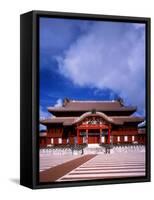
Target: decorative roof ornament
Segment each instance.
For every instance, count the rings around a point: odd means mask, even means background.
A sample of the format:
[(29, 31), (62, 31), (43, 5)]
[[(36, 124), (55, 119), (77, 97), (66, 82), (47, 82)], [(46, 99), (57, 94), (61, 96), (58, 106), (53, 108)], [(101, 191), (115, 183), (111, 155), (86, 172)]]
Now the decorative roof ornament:
[(119, 96), (117, 99), (117, 101), (122, 105), (120, 106), (124, 106), (124, 102), (123, 98)]
[(92, 114), (96, 114), (96, 109), (94, 107), (91, 111)]
[(70, 99), (66, 97), (66, 98), (63, 99), (63, 107), (65, 107), (70, 101)]

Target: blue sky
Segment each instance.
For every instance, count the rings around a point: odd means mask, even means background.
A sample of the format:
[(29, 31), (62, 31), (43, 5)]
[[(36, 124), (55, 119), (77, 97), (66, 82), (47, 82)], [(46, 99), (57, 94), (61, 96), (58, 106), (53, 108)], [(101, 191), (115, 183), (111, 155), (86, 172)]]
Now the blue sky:
[(136, 114), (144, 115), (145, 111), (145, 25), (143, 24), (132, 23), (110, 22), (95, 21), (46, 18), (41, 17), (40, 20), (40, 117), (48, 117), (47, 108), (49, 106), (56, 106), (61, 105), (63, 98), (68, 97), (71, 99), (82, 100), (111, 100), (116, 99), (119, 95), (123, 98), (126, 105), (134, 105), (138, 107), (138, 113)]

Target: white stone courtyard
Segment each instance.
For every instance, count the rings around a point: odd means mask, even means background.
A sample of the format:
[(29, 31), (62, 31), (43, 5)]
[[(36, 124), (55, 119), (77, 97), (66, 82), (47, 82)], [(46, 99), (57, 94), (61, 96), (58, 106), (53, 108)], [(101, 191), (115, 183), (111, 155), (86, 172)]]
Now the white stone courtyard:
[(128, 147), (116, 147), (111, 149), (109, 154), (104, 153), (104, 151), (98, 151), (101, 149), (93, 148), (88, 148), (84, 150), (84, 154), (81, 155), (81, 152), (73, 152), (69, 149), (62, 151), (59, 149), (52, 150), (50, 149), (44, 149), (40, 150), (40, 172), (41, 172), (54, 167), (74, 160), (77, 158), (83, 157), (88, 154), (96, 154), (96, 156), (74, 169), (57, 180), (58, 181), (69, 181), (80, 180), (97, 179), (112, 178), (141, 176), (145, 176), (145, 146), (130, 146)]
[(59, 179), (56, 181), (73, 181), (82, 180), (95, 179), (116, 178), (128, 177), (145, 176), (145, 153), (143, 152), (136, 152), (134, 153), (130, 152), (123, 154), (125, 153), (105, 154), (107, 155), (103, 154), (98, 155), (80, 166), (70, 172)]

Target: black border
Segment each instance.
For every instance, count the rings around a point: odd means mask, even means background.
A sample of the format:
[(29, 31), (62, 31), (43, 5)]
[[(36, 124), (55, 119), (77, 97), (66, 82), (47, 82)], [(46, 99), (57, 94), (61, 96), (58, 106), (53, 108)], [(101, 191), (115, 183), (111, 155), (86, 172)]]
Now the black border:
[[(31, 90), (29, 91), (31, 96), (29, 96), (31, 102), (27, 102), (31, 105), (31, 127), (32, 133), (26, 134), (32, 136), (24, 143), (29, 144), (26, 142), (31, 142), (31, 147), (29, 153), (25, 152), (23, 142), (26, 136), (22, 132), (20, 139), (22, 144), (20, 147), (21, 151), (20, 153), (21, 169), (20, 167), (21, 175), (21, 184), (27, 186), (31, 188), (55, 188), (59, 187), (82, 186), (113, 184), (126, 183), (149, 182), (151, 179), (151, 153), (150, 124), (151, 120), (150, 115), (151, 104), (150, 95), (151, 95), (150, 90), (151, 83), (150, 78), (151, 73), (150, 72), (150, 28), (151, 18), (139, 17), (118, 16), (104, 15), (86, 14), (76, 13), (54, 12), (47, 11), (33, 11), (21, 15), (21, 38), (23, 37), (25, 40), (25, 35), (24, 30), (31, 31), (29, 36), (30, 40), (29, 45), (31, 44), (31, 47), (28, 48), (25, 43), (21, 42), (21, 55), (23, 54), (23, 46), (26, 46), (27, 50), (32, 50), (28, 53), (31, 59), (31, 64), (27, 63), (31, 66), (31, 73), (27, 73), (28, 77), (27, 78), (31, 80)], [(40, 183), (39, 180), (39, 117), (39, 61), (39, 17), (43, 17), (69, 19), (91, 20), (100, 21), (107, 21), (137, 23), (142, 23), (146, 24), (146, 40), (145, 38), (146, 46), (146, 80), (146, 96), (145, 94), (146, 102), (146, 110), (147, 132), (146, 158), (146, 172), (147, 172), (145, 177), (133, 177), (121, 179), (122, 178), (114, 179), (94, 180), (78, 181), (58, 183), (58, 182), (50, 183)], [(23, 161), (23, 155), (26, 155), (27, 159), (30, 159), (31, 167), (28, 171), (22, 168), (26, 161)], [(25, 63), (23, 63), (25, 59), (21, 56), (21, 80), (21, 86), (24, 85), (23, 75), (22, 73)], [(24, 115), (23, 112), (24, 110), (26, 113), (26, 109), (23, 109), (23, 105), (21, 104), (21, 117)], [(21, 103), (24, 103), (23, 92), (21, 95)], [(28, 178), (32, 184), (27, 184), (25, 183)], [(23, 122), (21, 122), (21, 133), (23, 130)], [(25, 114), (24, 119), (27, 120), (27, 116), (30, 116)], [(27, 22), (27, 26), (30, 26), (28, 30), (25, 24)], [(26, 22), (22, 22), (24, 18)], [(32, 158), (28, 158), (29, 155)]]

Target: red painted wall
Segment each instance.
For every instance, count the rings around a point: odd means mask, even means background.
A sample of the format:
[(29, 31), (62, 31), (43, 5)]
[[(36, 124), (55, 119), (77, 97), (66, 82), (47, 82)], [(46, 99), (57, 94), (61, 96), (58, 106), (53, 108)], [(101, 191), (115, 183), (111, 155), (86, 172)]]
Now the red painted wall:
[(67, 138), (62, 138), (62, 144), (67, 144)]
[(83, 144), (83, 137), (79, 136), (78, 139), (78, 144)]
[(70, 144), (74, 144), (74, 137), (72, 136), (69, 137), (69, 142)]
[[(113, 136), (113, 141), (112, 139), (113, 144), (120, 143), (132, 143), (132, 136), (134, 136), (136, 141), (140, 144), (145, 144), (145, 134), (138, 134), (138, 129), (136, 128), (118, 128), (114, 129), (115, 128), (111, 129), (111, 136)], [(58, 138), (62, 138), (62, 144), (67, 144), (67, 137), (66, 132), (64, 138), (63, 136), (63, 130), (62, 128), (58, 128), (48, 127), (47, 135), (46, 139), (44, 139), (40, 137), (40, 139), (39, 144), (40, 142), (40, 147), (44, 147), (51, 143), (51, 138), (54, 138), (54, 144), (58, 145), (59, 143)], [(89, 136), (88, 138), (88, 142), (89, 144), (94, 143), (100, 143), (100, 137), (98, 136)], [(75, 141), (76, 133), (70, 132), (68, 133), (69, 143), (70, 144), (74, 144)], [(83, 144), (83, 138), (82, 136), (78, 136), (78, 144)], [(128, 141), (124, 141), (124, 135), (127, 136), (128, 136)], [(117, 137), (118, 136), (120, 136), (120, 142), (118, 142)], [(106, 136), (104, 144), (105, 143), (107, 143), (107, 138)]]
[(90, 144), (95, 143), (99, 143), (100, 141), (100, 136), (88, 136), (88, 143)]
[(40, 136), (39, 141), (40, 148), (42, 148), (46, 147), (47, 143), (46, 137), (41, 137)]

